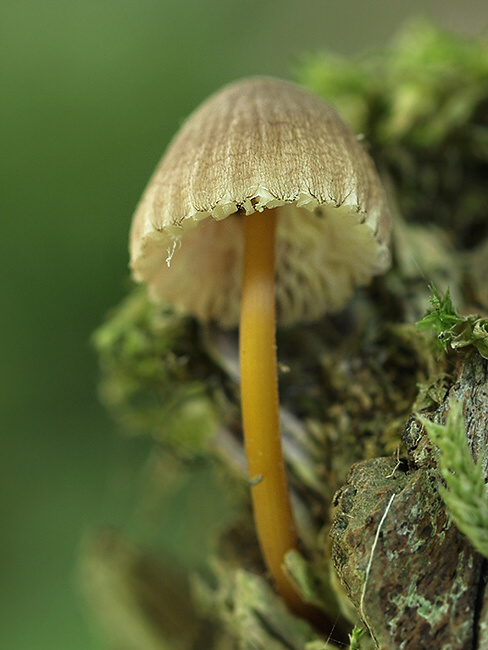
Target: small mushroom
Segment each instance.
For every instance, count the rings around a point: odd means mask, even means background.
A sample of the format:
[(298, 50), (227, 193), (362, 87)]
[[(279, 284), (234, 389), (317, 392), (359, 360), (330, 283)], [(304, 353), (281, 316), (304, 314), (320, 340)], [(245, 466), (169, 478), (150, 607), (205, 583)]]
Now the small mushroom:
[(283, 568), (284, 553), (297, 546), (297, 535), (292, 512), (281, 445), (275, 335), (275, 323), (288, 326), (321, 318), (326, 311), (338, 310), (347, 302), (355, 285), (366, 285), (373, 275), (386, 271), (389, 264), (390, 217), (375, 167), (359, 141), (331, 106), (295, 84), (270, 78), (252, 78), (231, 84), (210, 98), (191, 115), (175, 137), (149, 183), (134, 216), (131, 234), (131, 266), (135, 280), (147, 283), (151, 299), (171, 304), (182, 313), (229, 328), (239, 325), (242, 418), (255, 521), (262, 554), (278, 592), (295, 612), (302, 609), (299, 597)]

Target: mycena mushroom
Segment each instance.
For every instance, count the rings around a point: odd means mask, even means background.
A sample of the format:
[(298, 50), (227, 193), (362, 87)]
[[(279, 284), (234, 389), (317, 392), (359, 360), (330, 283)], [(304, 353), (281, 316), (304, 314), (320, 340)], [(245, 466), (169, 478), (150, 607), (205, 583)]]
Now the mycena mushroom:
[(288, 326), (321, 318), (325, 312), (339, 310), (350, 297), (355, 285), (363, 285), (388, 267), (390, 218), (378, 175), (365, 149), (331, 106), (294, 84), (269, 78), (254, 78), (232, 83), (206, 101), (189, 118), (173, 140), (150, 181), (135, 214), (131, 234), (131, 265), (135, 279), (147, 283), (151, 299), (171, 304), (179, 311), (227, 328), (239, 326), (243, 431), (257, 533), (263, 556), (276, 588), (292, 609), (300, 610), (300, 600), (283, 567), (284, 555), (298, 544), (287, 482), (280, 432), (275, 332), (275, 324)]

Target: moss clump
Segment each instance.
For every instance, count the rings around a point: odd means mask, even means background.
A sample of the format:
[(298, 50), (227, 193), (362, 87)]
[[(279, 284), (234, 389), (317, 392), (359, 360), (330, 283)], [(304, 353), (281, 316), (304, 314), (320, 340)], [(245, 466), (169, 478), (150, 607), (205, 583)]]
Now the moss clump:
[(213, 379), (219, 375), (219, 370), (205, 357), (196, 343), (199, 333), (193, 321), (178, 316), (170, 309), (156, 307), (148, 301), (144, 290), (137, 289), (111, 315), (106, 323), (97, 330), (93, 339), (100, 358), (103, 376), (100, 386), (100, 398), (117, 420), (131, 433), (148, 434), (180, 454), (192, 456), (204, 452), (207, 444), (214, 434), (217, 424), (217, 407), (212, 394)]
[(357, 59), (342, 59), (326, 54), (310, 57), (304, 61), (299, 76), (303, 83), (336, 105), (355, 131), (364, 135), (382, 169), (390, 175), (395, 187), (401, 213), (408, 219), (423, 223), (436, 223), (455, 232), (463, 246), (475, 247), (488, 233), (488, 223), (486, 217), (486, 178), (488, 174), (488, 39), (468, 39), (442, 31), (430, 24), (416, 22), (403, 32), (390, 50), (367, 53)]
[(465, 348), (474, 347), (483, 358), (488, 359), (488, 318), (473, 315), (463, 316), (459, 314), (452, 302), (449, 291), (442, 295), (433, 286), (432, 290), (431, 307), (422, 320), (417, 323), (417, 327), (421, 330), (434, 332), (437, 336), (437, 345), (441, 351), (449, 352)]

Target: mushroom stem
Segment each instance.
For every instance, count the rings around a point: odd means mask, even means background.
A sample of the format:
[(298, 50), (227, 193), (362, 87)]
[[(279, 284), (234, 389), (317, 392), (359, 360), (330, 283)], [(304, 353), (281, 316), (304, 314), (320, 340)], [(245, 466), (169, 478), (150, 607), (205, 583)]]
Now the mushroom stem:
[(297, 538), (291, 506), (281, 442), (275, 333), (275, 245), (276, 215), (274, 210), (268, 210), (265, 215), (255, 213), (243, 217), (245, 237), (244, 264), (241, 303), (240, 338), (241, 400), (244, 437), (256, 529), (263, 557), (279, 594), (283, 597), (292, 610), (297, 611), (304, 605), (283, 568), (284, 555), (291, 549), (296, 548)]

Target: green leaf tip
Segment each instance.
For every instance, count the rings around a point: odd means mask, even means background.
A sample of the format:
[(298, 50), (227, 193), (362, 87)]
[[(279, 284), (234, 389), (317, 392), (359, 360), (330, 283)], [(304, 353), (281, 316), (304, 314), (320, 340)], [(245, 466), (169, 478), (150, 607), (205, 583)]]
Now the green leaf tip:
[(463, 407), (461, 402), (451, 399), (449, 403), (449, 411), (445, 425), (434, 423), (422, 416), (418, 416), (432, 442), (440, 449), (439, 469), (447, 487), (439, 486), (439, 492), (457, 527), (468, 539), (473, 546), (479, 553), (488, 558), (488, 502), (485, 485), (485, 480), (481, 464), (474, 461), (468, 442), (463, 414)]
[(361, 650), (361, 640), (366, 634), (366, 629), (358, 626), (355, 626), (352, 631), (349, 637), (350, 641), (350, 646), (349, 650)]
[(441, 352), (448, 352), (473, 346), (483, 358), (488, 359), (488, 319), (475, 315), (461, 316), (453, 305), (448, 289), (444, 295), (437, 291), (435, 287), (431, 286), (432, 295), (430, 301), (432, 305), (422, 320), (417, 323), (417, 329), (425, 331), (431, 331), (436, 333), (438, 347)]
[(424, 318), (417, 323), (417, 327), (422, 330), (433, 330), (439, 335), (450, 328), (461, 320), (451, 301), (449, 288), (443, 296), (432, 284), (430, 287), (432, 295), (430, 299), (431, 307), (427, 312)]

